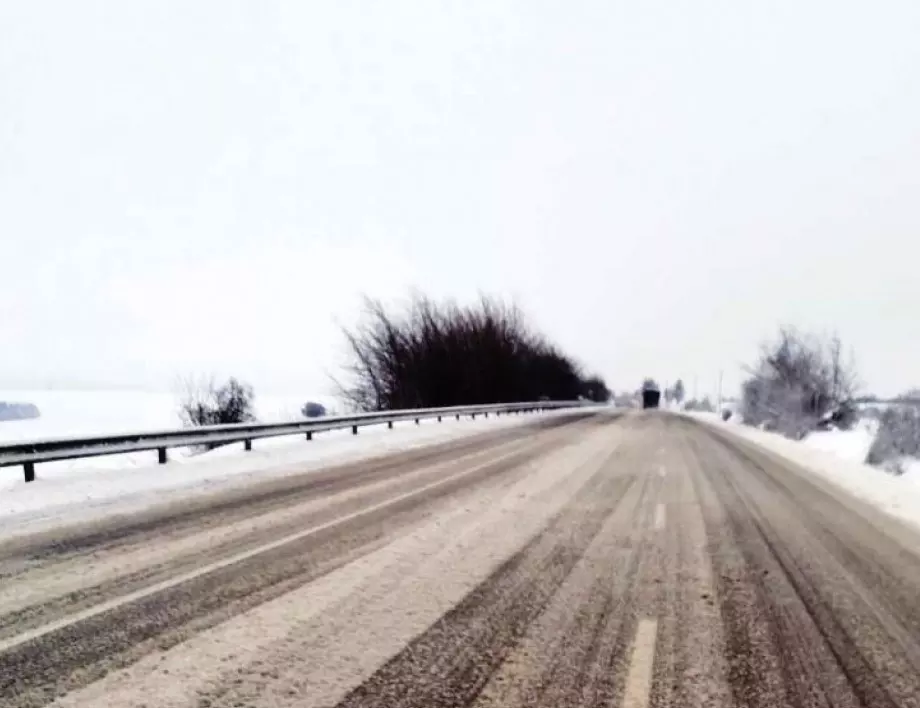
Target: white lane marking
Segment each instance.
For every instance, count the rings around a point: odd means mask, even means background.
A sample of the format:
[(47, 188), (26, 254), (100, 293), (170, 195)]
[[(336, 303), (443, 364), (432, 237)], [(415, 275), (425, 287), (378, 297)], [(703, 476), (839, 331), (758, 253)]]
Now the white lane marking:
[(656, 619), (645, 618), (640, 620), (636, 635), (627, 678), (624, 699), (623, 708), (645, 708), (649, 705), (654, 663), (658, 623)]
[(665, 510), (665, 505), (662, 503), (658, 503), (656, 507), (655, 517), (654, 524), (654, 529), (657, 531), (663, 530), (665, 526), (666, 521)]
[(40, 627), (25, 632), (0, 642), (0, 654), (26, 642), (109, 611), (125, 604), (139, 600), (208, 573), (224, 568), (338, 525), (375, 512), (415, 496), (422, 494), (518, 455), (527, 447), (527, 441), (507, 453), (474, 467), (465, 469), (453, 475), (347, 515), (308, 529), (303, 530), (233, 556), (201, 567), (128, 594), (113, 599)]

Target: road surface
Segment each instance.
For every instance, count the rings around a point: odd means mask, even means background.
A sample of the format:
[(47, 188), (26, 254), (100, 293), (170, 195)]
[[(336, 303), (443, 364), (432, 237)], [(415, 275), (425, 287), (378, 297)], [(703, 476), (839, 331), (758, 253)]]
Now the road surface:
[(218, 708), (312, 706), (420, 708), (570, 706), (920, 707), (920, 540), (914, 532), (771, 454), (693, 421), (662, 413), (634, 412), (620, 416), (584, 413), (262, 484), (245, 490), (0, 544), (0, 705)]

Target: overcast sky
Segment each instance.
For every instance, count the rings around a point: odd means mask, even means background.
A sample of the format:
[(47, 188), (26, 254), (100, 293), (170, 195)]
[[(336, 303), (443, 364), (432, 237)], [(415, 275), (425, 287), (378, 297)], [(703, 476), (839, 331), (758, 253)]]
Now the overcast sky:
[(920, 3), (851, 0), (727, 2), (346, 1), (0, 2), (0, 385), (169, 386), (178, 375), (204, 371), (239, 374), (265, 391), (326, 391), (343, 353), (337, 325), (354, 320), (362, 292), (388, 299), (404, 296), (410, 287), (465, 300), (483, 291), (514, 298), (551, 337), (618, 388), (637, 386), (643, 376), (694, 381), (708, 393), (724, 368), (726, 389), (737, 388), (740, 367), (780, 322), (838, 331), (854, 350), (867, 388), (887, 395), (920, 383)]

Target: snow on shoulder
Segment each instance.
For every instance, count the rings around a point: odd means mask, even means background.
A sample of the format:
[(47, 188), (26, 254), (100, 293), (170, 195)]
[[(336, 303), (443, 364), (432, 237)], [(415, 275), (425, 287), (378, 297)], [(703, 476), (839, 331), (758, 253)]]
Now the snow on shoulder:
[[(328, 431), (318, 434), (309, 443), (300, 435), (253, 441), (253, 450), (245, 453), (239, 444), (225, 446), (204, 454), (182, 457), (177, 449), (167, 464), (159, 466), (151, 453), (145, 456), (149, 462), (140, 464), (133, 458), (142, 453), (85, 459), (90, 466), (70, 467), (66, 461), (36, 465), (36, 481), (24, 483), (21, 467), (0, 468), (0, 537), (25, 534), (64, 524), (87, 521), (114, 514), (132, 513), (149, 507), (187, 497), (191, 493), (208, 493), (267, 479), (306, 472), (333, 464), (345, 463), (525, 423), (533, 419), (529, 415), (487, 418), (446, 420), (442, 424), (431, 420), (397, 422), (390, 431), (385, 424), (362, 427), (359, 436), (353, 436), (350, 429)], [(118, 459), (130, 457), (129, 464), (117, 465)], [(557, 414), (545, 411), (544, 417)]]
[(873, 505), (892, 516), (920, 528), (920, 464), (910, 465), (904, 475), (895, 476), (882, 469), (863, 463), (875, 433), (872, 421), (861, 421), (852, 431), (833, 431), (812, 433), (802, 441), (791, 440), (780, 435), (732, 422), (724, 422), (714, 414), (686, 413), (690, 417), (743, 438), (775, 453), (831, 482), (855, 496)]

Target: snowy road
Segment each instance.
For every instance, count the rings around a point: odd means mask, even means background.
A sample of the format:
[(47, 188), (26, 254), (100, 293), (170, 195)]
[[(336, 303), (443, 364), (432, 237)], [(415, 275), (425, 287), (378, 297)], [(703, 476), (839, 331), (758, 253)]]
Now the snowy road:
[(0, 706), (235, 706), (658, 706), (920, 706), (920, 539), (914, 532), (804, 471), (727, 433), (667, 414), (580, 413), (266, 483), (106, 522), (14, 540), (0, 547)]

